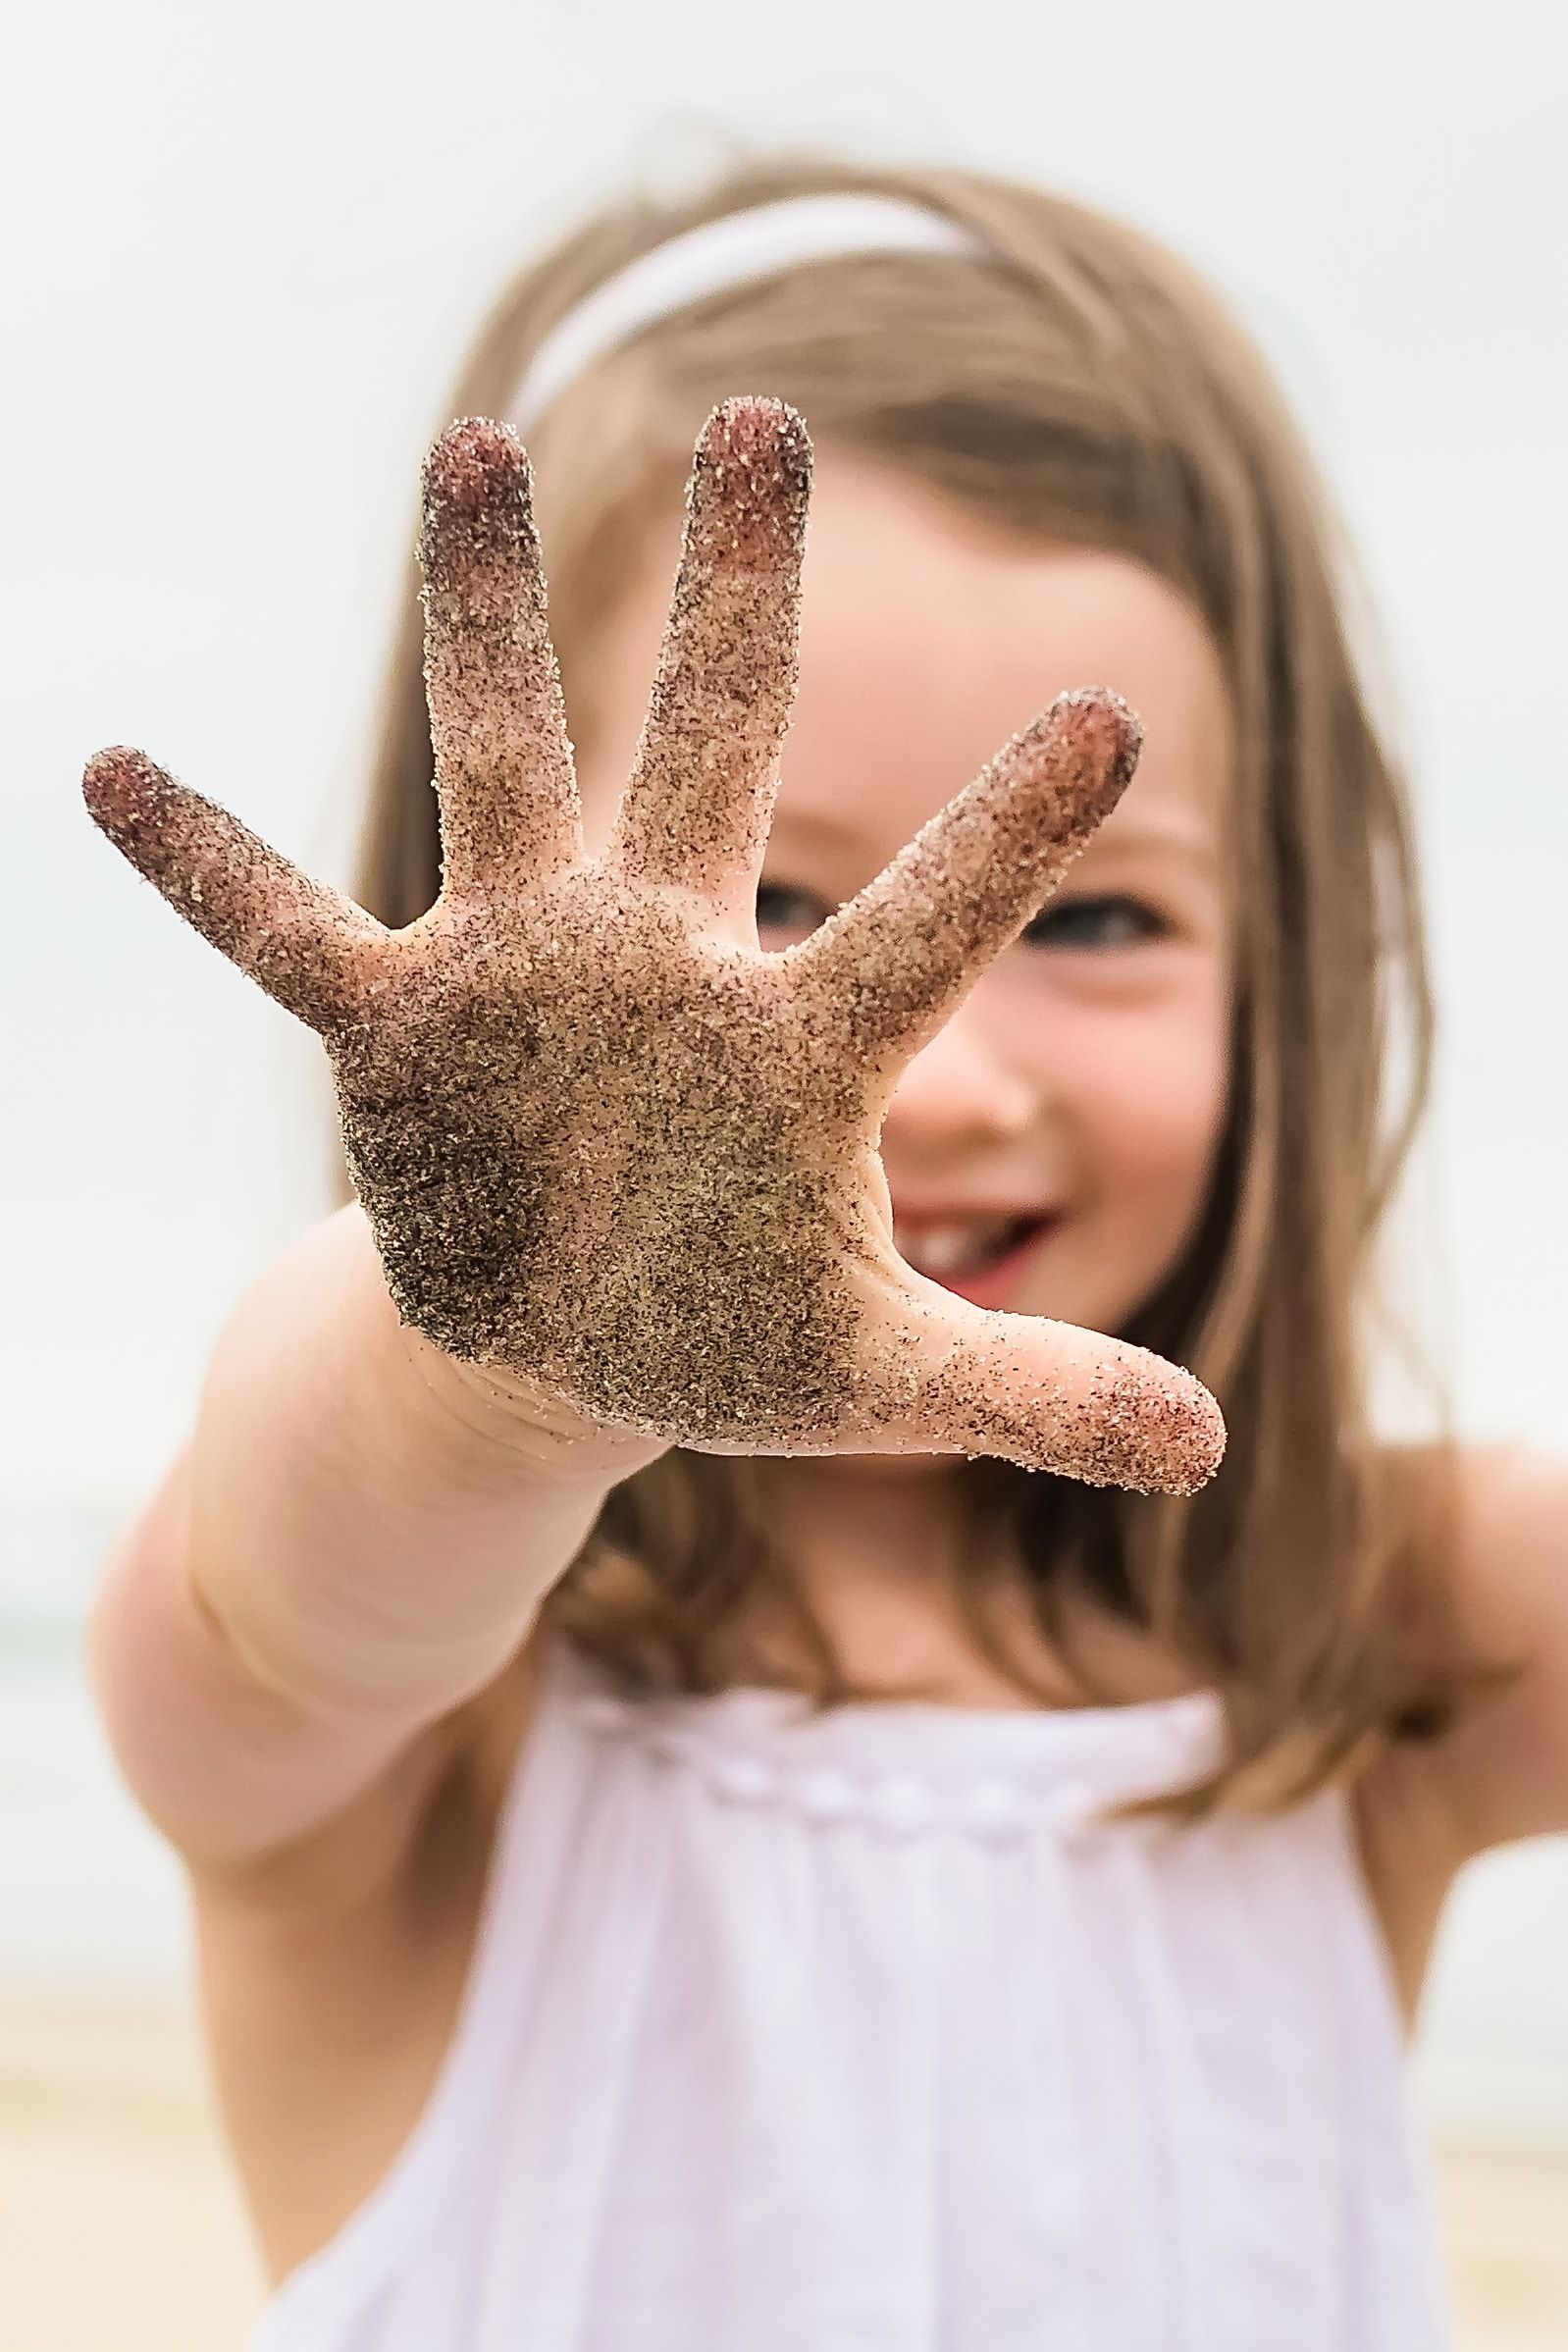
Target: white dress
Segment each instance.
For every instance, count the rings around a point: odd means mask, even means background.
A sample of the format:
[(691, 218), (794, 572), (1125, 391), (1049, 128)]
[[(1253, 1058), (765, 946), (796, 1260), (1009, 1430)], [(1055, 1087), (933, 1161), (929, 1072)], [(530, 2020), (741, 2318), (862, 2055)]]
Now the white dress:
[(559, 1639), (505, 1803), (464, 2009), (430, 2103), (391, 2170), (332, 2241), (286, 2279), (269, 2302), (251, 2352), (1428, 2352), (1448, 2342), (1425, 2165), (1408, 2116), (1398, 2016), (1341, 1795), (1329, 1793), (1280, 1818), (1180, 1830), (1096, 1823), (1100, 1804), (1185, 1776), (1218, 1740), (1218, 1702), (1205, 1694), (1118, 1708), (1009, 1712), (867, 1701), (810, 1720), (793, 1697), (743, 1688), (712, 1698), (626, 1703)]

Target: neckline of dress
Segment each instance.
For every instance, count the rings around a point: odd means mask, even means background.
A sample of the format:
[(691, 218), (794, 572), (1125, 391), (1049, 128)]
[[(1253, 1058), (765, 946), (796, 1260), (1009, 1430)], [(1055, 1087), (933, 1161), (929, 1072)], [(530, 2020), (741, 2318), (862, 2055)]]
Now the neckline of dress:
[(792, 1769), (812, 1760), (895, 1772), (912, 1767), (943, 1776), (991, 1769), (1049, 1780), (1068, 1770), (1113, 1787), (1144, 1770), (1183, 1772), (1216, 1758), (1223, 1741), (1223, 1699), (1212, 1687), (1120, 1704), (1059, 1707), (959, 1707), (918, 1699), (855, 1699), (813, 1713), (807, 1694), (764, 1686), (736, 1684), (714, 1694), (622, 1695), (597, 1665), (563, 1642), (567, 1694), (579, 1718), (603, 1730), (625, 1730), (693, 1754), (734, 1755), (743, 1751)]
[(862, 1719), (931, 1718), (977, 1727), (1018, 1723), (1081, 1723), (1087, 1728), (1103, 1728), (1115, 1723), (1178, 1721), (1212, 1715), (1222, 1706), (1220, 1695), (1209, 1686), (1137, 1700), (1092, 1704), (956, 1705), (944, 1701), (900, 1697), (853, 1699), (835, 1702), (826, 1709), (813, 1712), (809, 1693), (766, 1685), (736, 1684), (713, 1693), (679, 1693), (653, 1699), (649, 1703), (704, 1712), (729, 1709), (761, 1717), (799, 1713), (802, 1721), (856, 1721)]

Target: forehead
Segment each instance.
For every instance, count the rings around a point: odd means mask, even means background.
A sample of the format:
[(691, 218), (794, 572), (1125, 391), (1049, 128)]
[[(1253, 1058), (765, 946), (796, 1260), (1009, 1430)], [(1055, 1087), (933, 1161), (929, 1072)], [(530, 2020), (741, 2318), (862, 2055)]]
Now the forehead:
[[(1128, 555), (1010, 536), (907, 474), (829, 450), (816, 459), (803, 589), (799, 689), (785, 749), (773, 837), (779, 847), (823, 845), (873, 870), (902, 847), (1014, 734), (1067, 688), (1110, 685), (1135, 706), (1144, 724), (1144, 747), (1133, 784), (1097, 838), (1096, 848), (1185, 834), (1208, 846), (1220, 833), (1231, 757), (1228, 701), (1218, 654), (1198, 613), (1170, 584)], [(578, 760), (590, 834), (604, 830), (634, 757), (668, 603), (677, 534), (671, 524), (590, 651), (592, 719)]]
[(800, 686), (785, 755), (775, 835), (862, 831), (879, 855), (891, 855), (978, 770), (1002, 743), (1067, 688), (1112, 686), (1140, 712), (1145, 743), (1133, 786), (1102, 831), (1102, 841), (1177, 828), (1211, 840), (1220, 827), (1230, 764), (1229, 712), (1219, 657), (1201, 618), (1173, 586), (1123, 553), (1013, 539), (922, 485), (865, 465), (829, 457), (818, 464), (804, 583)]

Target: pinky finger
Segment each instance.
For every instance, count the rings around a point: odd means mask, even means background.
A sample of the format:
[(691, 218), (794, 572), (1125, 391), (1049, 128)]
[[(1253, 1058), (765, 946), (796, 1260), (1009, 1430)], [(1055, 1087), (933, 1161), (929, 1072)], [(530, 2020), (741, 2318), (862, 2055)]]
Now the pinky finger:
[(376, 952), (392, 934), (349, 899), (312, 880), (227, 811), (175, 779), (139, 751), (118, 746), (96, 754), (84, 770), (83, 795), (94, 821), (134, 867), (156, 887), (180, 915), (288, 1012), (325, 1035), (363, 1017)]

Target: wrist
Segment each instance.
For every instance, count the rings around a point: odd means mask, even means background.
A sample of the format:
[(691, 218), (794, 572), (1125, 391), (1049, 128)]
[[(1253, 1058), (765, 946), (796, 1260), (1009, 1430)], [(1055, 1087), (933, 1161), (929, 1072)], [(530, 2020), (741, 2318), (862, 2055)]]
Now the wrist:
[(666, 1441), (594, 1421), (505, 1367), (471, 1362), (449, 1354), (416, 1326), (399, 1318), (365, 1213), (355, 1204), (340, 1212), (347, 1276), (358, 1296), (356, 1321), (371, 1332), (387, 1374), (425, 1433), (433, 1434), (467, 1483), (495, 1481), (506, 1488), (525, 1478), (529, 1485), (606, 1490), (670, 1450)]
[(633, 1475), (670, 1450), (668, 1442), (585, 1419), (556, 1398), (501, 1366), (476, 1364), (452, 1357), (413, 1327), (398, 1324), (394, 1341), (436, 1414), (456, 1442), (497, 1466), (501, 1475), (525, 1473), (531, 1481), (606, 1489)]

